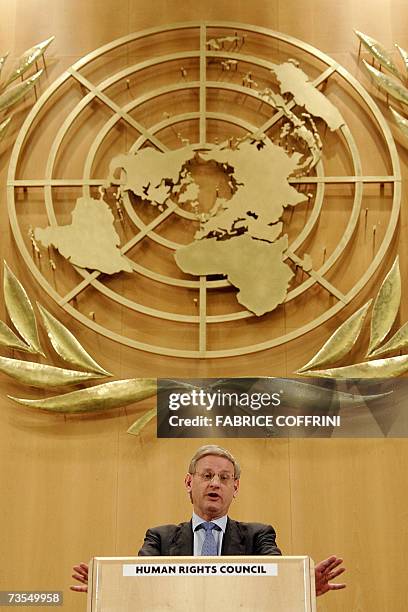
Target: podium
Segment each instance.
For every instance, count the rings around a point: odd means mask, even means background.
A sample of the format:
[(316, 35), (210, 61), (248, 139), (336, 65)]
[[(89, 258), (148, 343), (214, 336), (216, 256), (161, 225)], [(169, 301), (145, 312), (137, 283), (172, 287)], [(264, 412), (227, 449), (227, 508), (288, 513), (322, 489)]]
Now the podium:
[(88, 591), (87, 612), (211, 612), (215, 611), (228, 612), (316, 612), (314, 562), (307, 556), (285, 557), (273, 556), (157, 557), (95, 557), (90, 561)]

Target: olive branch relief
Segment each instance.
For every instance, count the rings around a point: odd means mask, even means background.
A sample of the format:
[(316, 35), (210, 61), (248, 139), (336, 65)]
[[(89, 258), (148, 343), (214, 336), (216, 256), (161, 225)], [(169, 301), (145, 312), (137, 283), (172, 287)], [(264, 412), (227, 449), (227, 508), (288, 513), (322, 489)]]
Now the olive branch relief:
[[(30, 361), (0, 356), (0, 371), (23, 385), (49, 390), (64, 387), (73, 386), (112, 376), (93, 359), (76, 338), (64, 325), (41, 305), (37, 303), (38, 312), (52, 348), (64, 361), (78, 369), (68, 369)], [(110, 409), (123, 407), (155, 395), (157, 389), (156, 378), (134, 378), (108, 382), (40, 399), (27, 399), (8, 396), (17, 403), (47, 411), (73, 414), (105, 411)], [(4, 296), (7, 312), (18, 335), (5, 323), (0, 320), (0, 345), (10, 349), (36, 355), (46, 356), (40, 342), (35, 311), (25, 290), (8, 266), (4, 262)], [(129, 428), (128, 433), (136, 434), (156, 415), (156, 407), (145, 413)]]
[(344, 322), (340, 326), (330, 337), (318, 352), (311, 360), (298, 370), (298, 374), (305, 376), (343, 379), (348, 378), (384, 378), (395, 377), (405, 373), (408, 369), (408, 353), (380, 359), (373, 359), (393, 352), (402, 351), (408, 347), (408, 323), (403, 324), (390, 339), (386, 340), (396, 319), (399, 310), (401, 298), (401, 280), (398, 256), (391, 269), (386, 276), (380, 288), (372, 307), (369, 345), (365, 355), (366, 360), (352, 365), (323, 369), (318, 369), (324, 366), (338, 362), (349, 353), (358, 340), (372, 300), (368, 302)]

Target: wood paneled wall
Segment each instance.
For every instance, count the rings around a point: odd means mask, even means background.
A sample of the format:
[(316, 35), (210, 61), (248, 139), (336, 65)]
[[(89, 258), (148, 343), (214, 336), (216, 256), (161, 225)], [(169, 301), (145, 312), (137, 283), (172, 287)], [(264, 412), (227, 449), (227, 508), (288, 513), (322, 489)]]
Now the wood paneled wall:
[[(86, 610), (85, 597), (69, 592), (71, 565), (94, 555), (135, 555), (147, 526), (186, 519), (191, 509), (182, 483), (190, 455), (203, 440), (157, 440), (152, 422), (138, 438), (124, 433), (138, 414), (152, 401), (97, 417), (69, 417), (41, 414), (12, 404), (5, 394), (18, 395), (17, 386), (0, 377), (0, 589), (63, 589), (66, 612)], [(326, 596), (319, 601), (320, 612), (403, 612), (408, 609), (404, 571), (408, 537), (408, 442), (402, 439), (295, 440), (239, 440), (228, 441), (228, 447), (241, 460), (243, 471), (241, 490), (231, 515), (237, 519), (265, 521), (275, 525), (280, 547), (288, 554), (310, 554), (316, 561), (334, 552), (345, 557), (348, 590)], [(306, 0), (251, 0), (210, 0), (182, 3), (175, 0), (53, 0), (0, 0), (0, 55), (9, 49), (12, 57), (54, 33), (57, 38), (49, 55), (47, 79), (49, 83), (80, 56), (118, 37), (145, 27), (192, 19), (234, 20), (265, 26), (304, 40), (325, 51), (357, 75), (355, 28), (379, 38), (389, 49), (394, 42), (408, 47), (408, 5), (403, 0)], [(283, 348), (252, 356), (206, 363), (179, 359), (171, 360), (171, 375), (188, 376), (291, 375), (319, 346), (339, 321), (333, 320), (319, 330)], [(170, 361), (128, 349), (95, 335), (58, 311), (60, 317), (107, 369), (122, 377), (169, 374)], [(19, 257), (8, 228), (5, 195), (6, 170), (13, 140), (22, 117), (19, 113), (10, 135), (0, 150), (0, 257), (7, 259), (32, 296), (47, 304), (47, 298), (35, 285)], [(399, 142), (404, 180), (403, 207), (398, 249), (401, 254), (403, 280), (407, 280), (407, 208), (406, 186), (407, 154)], [(406, 289), (401, 318), (407, 319)]]

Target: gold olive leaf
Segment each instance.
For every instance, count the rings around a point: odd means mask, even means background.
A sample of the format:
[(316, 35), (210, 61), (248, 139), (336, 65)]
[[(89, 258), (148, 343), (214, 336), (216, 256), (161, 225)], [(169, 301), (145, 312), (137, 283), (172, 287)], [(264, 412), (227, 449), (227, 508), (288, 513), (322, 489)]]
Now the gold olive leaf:
[[(6, 111), (18, 103), (36, 84), (44, 70), (38, 70), (33, 76), (12, 87), (8, 87), (12, 82), (21, 77), (43, 56), (46, 50), (55, 37), (52, 36), (25, 51), (18, 60), (16, 68), (11, 72), (6, 81), (0, 84), (0, 112)], [(10, 116), (4, 121), (0, 123), (0, 141), (4, 138), (12, 117)], [(9, 52), (0, 57), (0, 76), (9, 54)]]
[(357, 341), (364, 323), (365, 318), (372, 301), (372, 299), (352, 315), (344, 322), (340, 326), (329, 338), (323, 346), (318, 352), (310, 361), (296, 372), (301, 373), (306, 370), (338, 361), (347, 354), (348, 354)]
[(0, 321), (0, 345), (4, 346), (21, 351), (28, 352), (33, 352), (30, 346), (26, 344), (14, 334), (14, 332), (2, 321)]
[(37, 301), (37, 306), (42, 318), (43, 323), (48, 335), (50, 341), (54, 349), (64, 360), (89, 372), (94, 372), (103, 376), (113, 376), (99, 365), (85, 350), (76, 338), (61, 322), (52, 315), (42, 306)]
[(74, 414), (78, 413), (104, 411), (115, 408), (119, 408), (144, 399), (156, 395), (157, 391), (157, 380), (154, 378), (135, 378), (126, 380), (112, 381), (95, 386), (43, 399), (25, 399), (8, 396), (9, 398), (18, 403), (48, 411)]
[(375, 357), (406, 348), (408, 345), (408, 321), (396, 332), (388, 342), (370, 354), (370, 357)]
[(391, 269), (386, 276), (381, 286), (373, 306), (371, 321), (371, 330), (369, 347), (367, 353), (367, 357), (380, 345), (389, 332), (393, 324), (398, 313), (401, 299), (401, 279), (399, 265), (399, 258), (397, 256)]
[(46, 50), (56, 37), (51, 35), (51, 37), (39, 43), (27, 50), (22, 54), (18, 60), (16, 68), (12, 71), (7, 80), (5, 84), (5, 87), (15, 80), (19, 78), (26, 72), (42, 57)]
[(4, 262), (4, 276), (3, 281), (4, 295), (7, 311), (14, 326), (33, 353), (39, 353), (45, 357), (39, 338), (36, 320), (33, 308), (24, 288), (9, 268), (6, 262)]
[(399, 113), (394, 109), (391, 106), (390, 109), (395, 120), (402, 133), (406, 136), (408, 136), (408, 120)]
[(303, 376), (313, 376), (325, 378), (345, 379), (354, 378), (386, 378), (399, 376), (408, 370), (408, 355), (394, 357), (381, 359), (359, 363), (353, 365), (334, 368), (323, 370), (315, 370), (300, 373)]
[[(370, 345), (367, 355), (369, 359), (386, 353), (408, 347), (408, 323), (404, 324), (389, 341), (382, 345), (381, 344), (388, 334), (395, 320), (400, 305), (401, 295), (401, 279), (399, 267), (399, 260), (397, 256), (392, 267), (386, 276), (380, 288), (375, 300), (371, 317)], [(327, 369), (323, 370), (310, 369), (322, 364), (319, 356), (325, 348), (326, 355), (336, 351), (336, 345), (340, 337), (338, 333), (345, 327), (351, 329), (354, 315), (351, 316), (329, 339), (316, 355), (304, 366), (297, 371), (300, 376), (334, 378), (373, 378), (399, 376), (408, 370), (408, 355), (396, 357), (366, 361), (348, 366)], [(351, 348), (356, 342), (361, 329), (357, 327), (354, 338), (350, 335), (348, 342)], [(365, 307), (354, 313), (358, 316)], [(327, 359), (324, 364), (331, 363)], [(331, 343), (335, 344), (333, 349)]]
[(402, 76), (391, 55), (383, 46), (380, 42), (373, 38), (357, 30), (353, 30), (363, 45), (378, 62), (382, 66), (387, 69), (400, 79)]
[(37, 73), (18, 84), (10, 88), (3, 92), (0, 96), (0, 111), (3, 111), (18, 103), (34, 86), (43, 73), (43, 69), (40, 69)]
[[(396, 44), (394, 45), (398, 51), (403, 63), (405, 70), (405, 76), (399, 71), (390, 54), (379, 42), (365, 34), (355, 31), (361, 42), (379, 64), (398, 78), (399, 82), (380, 71), (363, 60), (363, 65), (377, 86), (395, 99), (404, 104), (408, 104), (408, 90), (405, 85), (408, 74), (408, 51)], [(389, 105), (389, 108), (398, 127), (405, 136), (408, 136), (408, 120), (397, 112)]]
[(0, 56), (0, 77), (4, 65), (8, 57), (9, 53), (8, 51), (7, 53), (2, 56)]
[(0, 143), (3, 138), (4, 138), (6, 134), (11, 121), (11, 117), (8, 117), (7, 119), (0, 123)]
[(127, 431), (128, 434), (135, 435), (139, 435), (144, 428), (153, 418), (157, 416), (157, 411), (156, 406), (145, 413), (132, 424)]
[(100, 374), (84, 372), (66, 369), (39, 363), (3, 357), (0, 357), (0, 372), (6, 374), (21, 383), (30, 386), (42, 388), (52, 388), (57, 386), (76, 385), (87, 381), (96, 379), (101, 377)]
[(404, 63), (407, 74), (408, 72), (408, 51), (401, 47), (397, 44), (395, 44), (395, 46), (397, 49)]
[(408, 89), (404, 85), (397, 81), (393, 78), (381, 72), (363, 60), (363, 64), (365, 68), (377, 86), (395, 99), (408, 105)]

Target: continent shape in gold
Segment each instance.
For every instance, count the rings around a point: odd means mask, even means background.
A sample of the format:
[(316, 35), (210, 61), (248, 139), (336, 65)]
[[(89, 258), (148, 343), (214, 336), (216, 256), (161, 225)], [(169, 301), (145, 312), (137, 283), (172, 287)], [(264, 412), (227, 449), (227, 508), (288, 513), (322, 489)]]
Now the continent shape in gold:
[[(171, 187), (165, 184), (166, 179), (174, 184), (179, 183), (181, 167), (195, 156), (195, 152), (191, 147), (187, 146), (172, 151), (162, 152), (149, 146), (140, 150), (135, 154), (122, 154), (115, 157), (111, 161), (108, 181), (112, 184), (121, 184), (123, 191), (130, 191), (144, 200), (148, 200), (150, 204), (163, 204), (171, 194)], [(124, 180), (115, 178), (114, 174), (118, 168), (123, 169), (127, 176)]]
[(214, 238), (197, 241), (177, 250), (175, 256), (176, 261), (181, 270), (187, 273), (202, 276), (214, 274), (224, 274), (232, 284), (239, 289), (236, 300), (258, 316), (262, 315), (272, 310), (282, 303), (286, 297), (289, 283), (294, 274), (289, 266), (283, 262), (283, 254), (288, 245), (287, 235), (283, 236), (275, 242), (271, 243), (251, 238), (248, 233), (226, 240), (218, 240)]
[[(288, 206), (294, 206), (307, 200), (307, 196), (299, 192), (289, 184), (288, 177), (296, 171), (302, 156), (298, 153), (293, 153), (290, 157), (285, 150), (266, 139), (259, 149), (249, 142), (242, 142), (237, 149), (224, 148), (220, 145), (217, 149), (204, 153), (200, 153), (200, 157), (207, 161), (214, 161), (229, 167), (233, 169), (233, 177), (239, 187), (231, 199), (223, 205), (223, 210), (203, 223), (197, 237), (202, 239), (212, 233), (229, 234), (245, 229), (254, 237), (265, 237), (265, 232), (270, 231), (270, 225), (275, 223), (281, 218), (284, 208)], [(276, 231), (273, 232), (275, 240)]]
[(120, 239), (114, 227), (114, 217), (109, 207), (104, 201), (91, 198), (82, 197), (77, 200), (76, 205), (72, 213), (72, 224), (65, 226), (50, 226), (46, 228), (36, 228), (34, 233), (36, 238), (46, 247), (53, 245), (57, 248), (59, 252), (73, 264), (83, 268), (88, 268), (109, 274), (113, 274), (121, 271), (132, 272), (132, 265), (130, 260), (121, 254), (119, 249)]
[(309, 113), (324, 120), (332, 131), (338, 129), (345, 123), (343, 118), (338, 110), (323, 93), (322, 93), (311, 83), (307, 74), (291, 62), (287, 62), (280, 64), (273, 64), (272, 72), (275, 73), (280, 85), (280, 89), (281, 93), (291, 93), (297, 105), (304, 106)]

